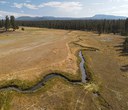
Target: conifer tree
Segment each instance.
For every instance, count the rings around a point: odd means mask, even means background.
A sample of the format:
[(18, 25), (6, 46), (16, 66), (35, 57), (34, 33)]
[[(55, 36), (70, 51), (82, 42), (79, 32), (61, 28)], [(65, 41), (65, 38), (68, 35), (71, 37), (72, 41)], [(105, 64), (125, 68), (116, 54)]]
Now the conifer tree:
[(2, 20), (0, 20), (0, 28), (2, 28)]
[(4, 27), (4, 20), (2, 20), (4, 19), (0, 20), (0, 28)]
[(127, 35), (128, 31), (128, 17), (125, 22), (125, 32)]
[(15, 18), (14, 16), (10, 16), (10, 24), (12, 29), (13, 27), (13, 31), (15, 31), (16, 27)]
[(5, 21), (5, 29), (7, 32), (10, 27), (10, 23), (9, 18), (10, 17), (6, 16)]
[(102, 27), (100, 23), (97, 27), (97, 29), (99, 36), (100, 36), (102, 32)]

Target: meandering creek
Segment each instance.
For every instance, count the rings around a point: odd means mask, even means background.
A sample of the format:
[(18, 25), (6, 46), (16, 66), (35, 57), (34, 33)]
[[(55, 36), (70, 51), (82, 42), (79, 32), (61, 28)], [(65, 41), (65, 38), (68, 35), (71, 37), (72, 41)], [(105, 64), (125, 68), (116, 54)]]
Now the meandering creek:
[(79, 57), (81, 58), (80, 69), (82, 75), (82, 79), (81, 77), (83, 83), (86, 83), (87, 76), (86, 71), (84, 64), (85, 64), (85, 60), (83, 56), (82, 51), (79, 52)]
[(86, 76), (87, 78), (85, 67), (84, 66), (85, 60), (82, 54), (82, 51), (80, 51), (79, 54), (79, 56), (81, 60), (79, 67), (80, 67), (81, 75), (82, 76), (81, 80), (72, 80), (65, 76), (61, 74), (57, 73), (53, 73), (49, 74), (44, 77), (43, 78), (43, 79), (38, 82), (38, 83), (33, 86), (26, 89), (23, 89), (16, 85), (9, 85), (2, 87), (0, 87), (0, 91), (7, 90), (13, 90), (24, 93), (34, 92), (41, 88), (41, 87), (45, 86), (46, 82), (47, 82), (51, 79), (57, 77), (59, 77), (73, 84), (87, 83), (86, 82)]

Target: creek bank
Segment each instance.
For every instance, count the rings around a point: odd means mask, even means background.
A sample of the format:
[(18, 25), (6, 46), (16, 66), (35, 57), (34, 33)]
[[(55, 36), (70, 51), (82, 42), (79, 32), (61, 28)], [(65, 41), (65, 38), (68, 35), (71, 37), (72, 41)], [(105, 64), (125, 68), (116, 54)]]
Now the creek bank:
[(77, 84), (86, 83), (88, 78), (87, 79), (86, 69), (84, 65), (85, 65), (85, 60), (82, 54), (82, 51), (79, 51), (79, 56), (81, 60), (81, 61), (79, 65), (81, 73), (81, 80), (72, 80), (65, 76), (61, 74), (57, 73), (52, 73), (47, 75), (36, 84), (31, 87), (24, 89), (20, 87), (17, 85), (9, 85), (1, 87), (0, 86), (0, 91), (9, 90), (14, 90), (18, 92), (25, 93), (35, 92), (36, 91), (44, 86), (45, 86), (46, 82), (47, 82), (52, 79), (56, 77), (62, 78), (63, 79), (73, 84)]

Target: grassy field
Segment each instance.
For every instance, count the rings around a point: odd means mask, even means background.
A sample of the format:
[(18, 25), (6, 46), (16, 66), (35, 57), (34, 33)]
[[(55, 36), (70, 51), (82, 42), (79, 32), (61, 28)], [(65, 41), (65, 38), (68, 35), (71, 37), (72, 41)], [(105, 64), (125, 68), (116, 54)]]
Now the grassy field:
[[(81, 49), (83, 50), (83, 54), (86, 59), (86, 64), (93, 80), (86, 84), (77, 85), (73, 85), (66, 81), (59, 78), (56, 78), (49, 81), (44, 88), (41, 89), (34, 93), (24, 94), (13, 91), (4, 91), (0, 92), (0, 106), (1, 110), (128, 110), (128, 73), (126, 70), (125, 72), (121, 71), (121, 67), (128, 64), (128, 56), (122, 55), (121, 50), (121, 45), (124, 40), (124, 37), (118, 35), (108, 34), (103, 34), (99, 36), (95, 33), (80, 31), (57, 30), (51, 29), (29, 28), (25, 27), (25, 31), (17, 30), (16, 32), (12, 32), (4, 33), (0, 34), (0, 85), (5, 85), (11, 83), (15, 83), (19, 85), (23, 85), (26, 87), (31, 85), (38, 81), (42, 77), (54, 71), (64, 74), (71, 78), (78, 79), (81, 77), (79, 72), (77, 52)], [(91, 51), (94, 49), (96, 51)]]
[(60, 70), (64, 72), (71, 73), (75, 76), (76, 75), (76, 71), (78, 68), (76, 62), (77, 58), (71, 53), (70, 52), (68, 45), (73, 35), (70, 34), (70, 31), (58, 30), (53, 30), (34, 28), (25, 28), (25, 31), (19, 31), (21, 30), (11, 33), (12, 32), (1, 34), (0, 37), (0, 43), (1, 41), (0, 50), (0, 78), (1, 76), (0, 81), (5, 80), (17, 79), (24, 80), (28, 80), (32, 81), (39, 77), (43, 75), (45, 75), (51, 71), (55, 70), (58, 71)]

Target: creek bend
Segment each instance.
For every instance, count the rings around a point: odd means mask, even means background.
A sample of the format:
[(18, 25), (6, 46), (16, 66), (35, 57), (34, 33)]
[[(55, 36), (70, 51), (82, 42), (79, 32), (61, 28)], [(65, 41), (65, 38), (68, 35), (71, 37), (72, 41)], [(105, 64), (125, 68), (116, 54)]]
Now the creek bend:
[(51, 79), (57, 77), (61, 78), (73, 84), (87, 83), (86, 82), (86, 80), (87, 78), (85, 66), (84, 67), (85, 60), (82, 54), (82, 51), (79, 51), (79, 56), (81, 60), (81, 61), (79, 65), (80, 70), (81, 74), (81, 80), (72, 80), (65, 76), (61, 74), (57, 73), (52, 73), (47, 75), (36, 84), (33, 86), (26, 89), (22, 89), (22, 88), (16, 85), (9, 85), (1, 87), (0, 86), (0, 91), (9, 90), (13, 90), (18, 92), (25, 93), (36, 92), (36, 91), (44, 86), (45, 86), (46, 82), (47, 82)]

